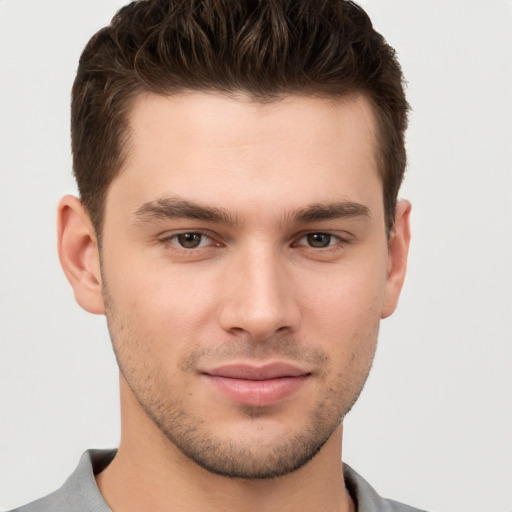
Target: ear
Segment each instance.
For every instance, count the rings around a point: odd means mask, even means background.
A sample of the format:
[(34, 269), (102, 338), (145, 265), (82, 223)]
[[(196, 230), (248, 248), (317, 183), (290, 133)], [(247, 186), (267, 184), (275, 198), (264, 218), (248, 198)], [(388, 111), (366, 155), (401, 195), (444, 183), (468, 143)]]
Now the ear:
[(381, 318), (385, 318), (391, 315), (396, 309), (406, 273), (408, 252), (410, 243), (410, 219), (411, 205), (408, 201), (402, 200), (397, 203), (395, 224), (389, 240), (388, 269), (385, 297), (383, 307), (381, 314)]
[(58, 250), (60, 262), (64, 272), (74, 291), (75, 299), (84, 310), (96, 314), (105, 314), (103, 299), (99, 249), (96, 234), (89, 215), (78, 198), (71, 196), (64, 196), (58, 204)]

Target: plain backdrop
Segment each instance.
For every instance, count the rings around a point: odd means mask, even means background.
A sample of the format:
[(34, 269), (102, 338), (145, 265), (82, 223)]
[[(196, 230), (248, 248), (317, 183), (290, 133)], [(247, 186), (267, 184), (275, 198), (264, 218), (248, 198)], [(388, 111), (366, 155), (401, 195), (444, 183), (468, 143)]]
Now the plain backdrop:
[[(512, 2), (508, 0), (369, 0), (362, 2), (379, 30), (396, 49), (409, 84), (407, 94), (413, 109), (408, 137), (409, 167), (401, 195), (413, 201), (413, 236), (408, 277), (397, 313), (382, 324), (378, 353), (367, 387), (345, 423), (344, 458), (383, 495), (437, 512), (512, 512)], [(7, 509), (34, 499), (59, 487), (73, 469), (86, 448), (116, 446), (120, 436), (117, 373), (104, 319), (84, 313), (74, 301), (72, 292), (60, 269), (56, 252), (55, 207), (62, 194), (74, 191), (69, 140), (69, 94), (80, 52), (91, 35), (110, 20), (121, 0), (0, 0), (0, 286), (0, 509)]]

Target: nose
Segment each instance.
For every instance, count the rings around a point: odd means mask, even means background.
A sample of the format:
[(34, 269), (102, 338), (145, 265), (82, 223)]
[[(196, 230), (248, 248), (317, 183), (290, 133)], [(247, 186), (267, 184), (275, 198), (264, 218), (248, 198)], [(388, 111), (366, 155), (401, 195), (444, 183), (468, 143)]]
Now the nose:
[(226, 266), (223, 277), (223, 287), (219, 318), (221, 326), (224, 330), (232, 334), (248, 334), (253, 340), (266, 340), (279, 331), (295, 332), (299, 326), (300, 314), (298, 302), (291, 273), (286, 264), (285, 258), (270, 248), (259, 247), (240, 251)]

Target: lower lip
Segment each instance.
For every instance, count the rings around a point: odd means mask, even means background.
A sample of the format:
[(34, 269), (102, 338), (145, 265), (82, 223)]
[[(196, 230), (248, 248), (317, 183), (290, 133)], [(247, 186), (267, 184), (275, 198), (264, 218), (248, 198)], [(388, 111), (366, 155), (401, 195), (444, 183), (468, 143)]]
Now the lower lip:
[(222, 392), (230, 398), (244, 405), (257, 406), (267, 406), (275, 404), (285, 399), (297, 391), (308, 379), (309, 375), (294, 376), (269, 379), (265, 380), (252, 380), (229, 378), (218, 376), (207, 375), (208, 379)]

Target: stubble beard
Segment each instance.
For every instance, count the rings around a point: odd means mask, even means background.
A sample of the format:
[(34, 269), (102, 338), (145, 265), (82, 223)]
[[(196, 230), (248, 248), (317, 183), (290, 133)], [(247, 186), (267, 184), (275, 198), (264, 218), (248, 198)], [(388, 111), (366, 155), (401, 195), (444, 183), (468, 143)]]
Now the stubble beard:
[[(288, 438), (266, 445), (262, 442), (257, 443), (245, 440), (237, 441), (213, 435), (205, 421), (183, 410), (170, 407), (160, 410), (153, 401), (142, 403), (137, 396), (139, 403), (146, 413), (171, 443), (188, 458), (207, 471), (225, 477), (250, 480), (275, 478), (292, 472), (302, 467), (318, 453), (340, 423), (340, 420), (331, 421), (318, 417), (313, 424)], [(260, 419), (269, 413), (258, 407), (257, 411), (247, 410), (243, 411), (249, 416), (257, 415)]]
[[(140, 347), (144, 344), (117, 316), (108, 295), (104, 293), (108, 326), (119, 368), (134, 396), (145, 413), (172, 444), (184, 455), (209, 472), (231, 478), (244, 479), (268, 479), (286, 475), (302, 467), (315, 457), (337, 428), (357, 400), (369, 373), (374, 353), (365, 355), (368, 362), (357, 375), (338, 374), (335, 379), (330, 378), (331, 386), (327, 386), (324, 395), (319, 399), (303, 427), (284, 438), (267, 442), (263, 438), (255, 442), (249, 438), (235, 439), (214, 434), (205, 419), (188, 410), (182, 396), (169, 401), (169, 390), (162, 385), (166, 380), (160, 376), (154, 360), (140, 360), (150, 353)], [(330, 371), (328, 355), (319, 349), (305, 348), (289, 337), (273, 338), (266, 343), (237, 342), (221, 348), (223, 355), (245, 357), (263, 358), (277, 355), (291, 357), (299, 361), (313, 361), (322, 371), (318, 379), (327, 379)], [(241, 411), (255, 422), (272, 414), (272, 407), (255, 407), (245, 406)], [(198, 359), (207, 355), (203, 348), (200, 352), (191, 353), (179, 366), (182, 371), (193, 366)]]

